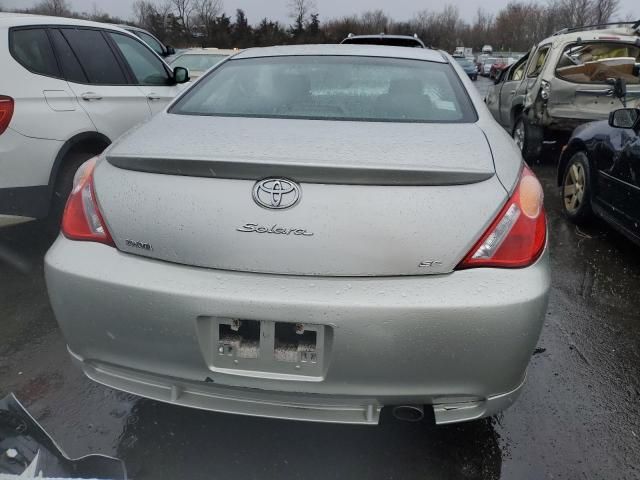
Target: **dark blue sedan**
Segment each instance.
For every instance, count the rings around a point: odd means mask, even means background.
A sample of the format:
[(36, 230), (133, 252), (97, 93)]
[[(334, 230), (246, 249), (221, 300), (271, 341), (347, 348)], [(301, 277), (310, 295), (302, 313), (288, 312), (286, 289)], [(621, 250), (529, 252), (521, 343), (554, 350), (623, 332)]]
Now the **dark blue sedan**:
[(456, 61), (457, 61), (467, 74), (471, 80), (475, 81), (478, 77), (478, 69), (476, 64), (472, 61), (466, 58), (462, 57), (454, 57)]
[(611, 112), (609, 121), (592, 122), (578, 127), (573, 133), (560, 158), (558, 174), (558, 185), (562, 187), (562, 207), (566, 216), (575, 223), (584, 223), (594, 215), (601, 218), (635, 242), (640, 244), (640, 108), (625, 108)]

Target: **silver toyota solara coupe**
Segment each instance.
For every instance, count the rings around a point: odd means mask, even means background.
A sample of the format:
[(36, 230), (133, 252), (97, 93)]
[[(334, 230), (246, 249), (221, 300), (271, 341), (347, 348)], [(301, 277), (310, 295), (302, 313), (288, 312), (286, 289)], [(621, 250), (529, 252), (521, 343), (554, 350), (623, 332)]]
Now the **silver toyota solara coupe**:
[(446, 54), (435, 50), (377, 46), (309, 45), (246, 50), (218, 65), (150, 121), (116, 141), (105, 153), (80, 167), (66, 208), (60, 235), (46, 256), (46, 278), (52, 304), (72, 357), (91, 379), (111, 387), (165, 402), (215, 411), (309, 421), (376, 424), (384, 406), (400, 418), (418, 420), (426, 414), (440, 425), (490, 416), (512, 404), (523, 387), (527, 366), (538, 339), (546, 309), (550, 282), (542, 188), (513, 142), (491, 116), (464, 71)]

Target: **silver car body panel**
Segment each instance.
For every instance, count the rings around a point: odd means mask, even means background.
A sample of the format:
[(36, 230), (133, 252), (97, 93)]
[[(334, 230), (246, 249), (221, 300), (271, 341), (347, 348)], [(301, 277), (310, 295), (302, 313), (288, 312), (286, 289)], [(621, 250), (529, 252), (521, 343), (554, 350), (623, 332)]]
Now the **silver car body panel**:
[[(467, 420), (495, 413), (515, 400), (544, 319), (550, 280), (547, 254), (531, 267), (522, 269), (475, 269), (424, 277), (358, 278), (302, 277), (230, 272), (177, 265), (124, 253), (104, 245), (59, 238), (46, 256), (46, 278), (52, 305), (71, 351), (90, 377), (113, 387), (165, 401), (206, 409), (286, 418), (355, 423), (375, 423), (381, 406), (400, 404), (429, 404), (440, 410), (440, 422)], [(216, 369), (216, 355), (210, 357), (208, 332), (198, 326), (202, 318), (228, 317), (279, 322), (303, 322), (332, 330), (324, 346), (326, 354), (319, 377), (304, 378), (307, 366), (302, 363), (297, 375), (275, 375), (254, 370), (250, 359), (240, 359), (233, 369)]]
[[(404, 404), (432, 405), (437, 423), (457, 422), (494, 414), (508, 406), (518, 395), (544, 319), (550, 283), (547, 253), (529, 268), (452, 270), (487, 228), (516, 185), (523, 164), (519, 150), (493, 119), (462, 68), (453, 64), (476, 109), (478, 122), (455, 125), (265, 119), (196, 119), (164, 113), (115, 143), (104, 155), (114, 159), (169, 159), (178, 163), (220, 161), (228, 173), (233, 163), (264, 164), (270, 173), (287, 179), (290, 167), (309, 175), (326, 175), (325, 167), (352, 167), (342, 172), (351, 184), (336, 183), (336, 172), (300, 183), (301, 198), (287, 210), (269, 210), (253, 201), (254, 174), (248, 178), (220, 178), (214, 168), (210, 175), (197, 176), (129, 170), (101, 160), (95, 170), (95, 195), (118, 248), (60, 237), (45, 257), (45, 273), (52, 305), (73, 356), (88, 376), (112, 387), (164, 401), (218, 411), (304, 420), (376, 424), (382, 406)], [(319, 54), (375, 55), (450, 61), (447, 54), (421, 49), (346, 45), (293, 47), (246, 51), (238, 55)], [(407, 176), (393, 177), (404, 168), (413, 171), (422, 184), (412, 184)], [(263, 233), (238, 231), (246, 222), (264, 226)], [(276, 226), (298, 229), (314, 235), (284, 235)], [(393, 181), (378, 186), (375, 176), (386, 169)], [(363, 169), (359, 180), (353, 172)]]

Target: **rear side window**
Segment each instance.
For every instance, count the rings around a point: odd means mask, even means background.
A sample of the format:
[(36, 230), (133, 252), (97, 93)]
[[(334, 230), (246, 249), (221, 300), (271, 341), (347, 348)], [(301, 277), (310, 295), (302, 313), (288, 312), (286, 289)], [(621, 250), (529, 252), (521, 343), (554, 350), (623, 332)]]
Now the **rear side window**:
[(26, 29), (12, 30), (10, 36), (11, 51), (14, 57), (19, 63), (32, 72), (35, 73), (49, 76), (58, 77), (59, 73), (58, 67), (46, 30), (41, 27), (36, 29)]
[(610, 42), (594, 42), (569, 45), (564, 50), (556, 68), (556, 74), (559, 78), (578, 83), (604, 83), (611, 78), (622, 78), (629, 84), (640, 84), (640, 47), (632, 44), (625, 44)]
[(93, 84), (114, 85), (122, 85), (128, 83), (124, 73), (119, 64), (112, 50), (100, 31), (96, 30), (82, 29), (63, 29), (62, 32), (83, 68), (89, 83)]
[(541, 47), (535, 55), (533, 60), (530, 65), (527, 76), (530, 78), (534, 78), (539, 76), (546, 62), (547, 57), (550, 50), (550, 46), (544, 46), (546, 47)]
[(517, 81), (518, 81), (522, 80), (524, 76), (524, 72), (526, 65), (526, 60), (522, 60), (521, 63), (514, 67), (509, 74), (510, 76), (508, 80)]
[(332, 120), (408, 122), (473, 122), (478, 118), (467, 93), (451, 65), (420, 60), (347, 56), (292, 56), (288, 57), (254, 58), (227, 61), (194, 86), (172, 108), (171, 113), (201, 115), (288, 118)]
[(84, 84), (88, 83), (87, 77), (75, 54), (70, 47), (67, 41), (59, 30), (50, 30), (51, 36), (65, 79), (71, 82)]

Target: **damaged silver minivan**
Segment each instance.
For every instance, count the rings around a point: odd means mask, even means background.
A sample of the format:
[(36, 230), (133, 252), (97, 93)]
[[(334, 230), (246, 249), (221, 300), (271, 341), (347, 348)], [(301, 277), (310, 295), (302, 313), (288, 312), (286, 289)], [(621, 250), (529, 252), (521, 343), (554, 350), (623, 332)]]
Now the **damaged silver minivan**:
[(610, 111), (622, 106), (613, 84), (626, 84), (626, 101), (629, 107), (640, 107), (640, 21), (633, 23), (596, 26), (562, 30), (533, 47), (528, 56), (515, 64), (501, 75), (494, 86), (489, 89), (485, 101), (496, 120), (511, 133), (527, 161), (539, 156), (544, 141), (557, 139), (568, 134), (580, 124), (591, 121), (606, 119)]

